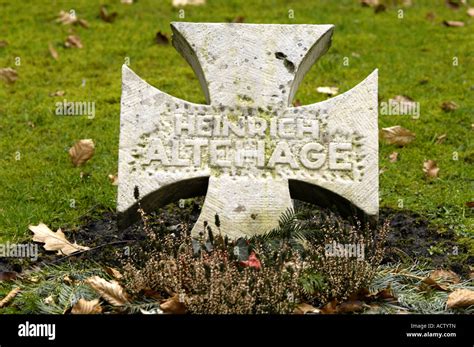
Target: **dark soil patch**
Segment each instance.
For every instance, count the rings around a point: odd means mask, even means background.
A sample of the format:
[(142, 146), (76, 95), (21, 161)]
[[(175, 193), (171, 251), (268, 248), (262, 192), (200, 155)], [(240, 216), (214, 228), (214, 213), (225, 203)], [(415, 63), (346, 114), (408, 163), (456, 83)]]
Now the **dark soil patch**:
[[(388, 220), (390, 230), (387, 241), (387, 251), (383, 262), (405, 262), (422, 261), (435, 268), (449, 268), (462, 275), (468, 275), (470, 265), (474, 264), (474, 257), (468, 254), (467, 247), (457, 242), (458, 238), (453, 231), (440, 232), (425, 218), (417, 213), (384, 208), (380, 210), (379, 223), (383, 223)], [(113, 213), (106, 213), (101, 220), (85, 220), (83, 226), (67, 231), (67, 237), (79, 244), (89, 246), (91, 250), (68, 257), (58, 256), (50, 252), (46, 253), (40, 246), (40, 257), (36, 265), (50, 264), (68, 260), (92, 260), (105, 265), (114, 266), (121, 266), (121, 256), (132, 249), (145, 249), (149, 246), (143, 227), (143, 222), (139, 222), (123, 230), (119, 230), (117, 226), (117, 216)], [(185, 205), (180, 208), (177, 203), (170, 204), (158, 212), (150, 215), (148, 221), (152, 225), (159, 225), (167, 231), (172, 232), (187, 230), (191, 230), (199, 215), (203, 198), (187, 199)], [(27, 261), (8, 258), (0, 258), (0, 272), (21, 272), (22, 269), (31, 264)]]
[(432, 226), (426, 218), (412, 211), (403, 211), (384, 208), (380, 210), (379, 221), (382, 223), (387, 220), (389, 221), (390, 231), (388, 235), (387, 246), (388, 248), (386, 253), (385, 262), (415, 260), (428, 263), (427, 264), (436, 268), (448, 268), (462, 275), (467, 275), (469, 272), (469, 265), (474, 264), (474, 258), (465, 244), (459, 243), (459, 238), (454, 231), (449, 229), (440, 233), (436, 227)]

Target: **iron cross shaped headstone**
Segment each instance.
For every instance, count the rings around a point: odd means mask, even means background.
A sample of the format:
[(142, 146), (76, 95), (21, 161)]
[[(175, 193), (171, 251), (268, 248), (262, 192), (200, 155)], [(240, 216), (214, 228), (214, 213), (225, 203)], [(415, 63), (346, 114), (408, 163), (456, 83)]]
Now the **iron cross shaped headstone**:
[(187, 102), (169, 95), (149, 85), (124, 65), (121, 110), (118, 209), (124, 226), (136, 216), (137, 204), (133, 190), (138, 187), (143, 209), (153, 209), (178, 199), (199, 195), (206, 195), (199, 219), (193, 228), (194, 233), (204, 230), (205, 222), (214, 223), (216, 213), (219, 217), (221, 232), (231, 237), (249, 236), (267, 231), (278, 224), (279, 216), (292, 205), (292, 197), (327, 205), (349, 206), (368, 215), (376, 215), (378, 211), (378, 171), (377, 70), (351, 90), (328, 100), (307, 106), (292, 107), (291, 102), (304, 76), (316, 60), (330, 48), (333, 25), (286, 25), (183, 23), (172, 23), (174, 46), (191, 65), (198, 77), (207, 101), (206, 105)]

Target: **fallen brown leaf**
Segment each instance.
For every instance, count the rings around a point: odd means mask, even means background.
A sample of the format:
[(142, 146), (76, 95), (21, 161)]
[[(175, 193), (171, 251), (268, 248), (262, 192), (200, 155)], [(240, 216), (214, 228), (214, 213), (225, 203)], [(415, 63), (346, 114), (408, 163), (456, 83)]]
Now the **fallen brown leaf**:
[(445, 0), (446, 5), (452, 9), (456, 10), (459, 9), (462, 4), (465, 4), (465, 0)]
[(65, 95), (65, 91), (61, 90), (59, 90), (55, 92), (49, 94), (49, 96), (53, 97), (57, 96), (61, 97)]
[(185, 314), (186, 312), (186, 308), (184, 304), (184, 303), (179, 301), (179, 296), (180, 295), (176, 294), (175, 295), (168, 299), (160, 305), (160, 308), (164, 313), (169, 314)]
[(438, 281), (440, 280), (448, 283), (455, 284), (460, 283), (461, 280), (458, 274), (450, 270), (438, 269), (439, 270), (435, 270), (428, 276)]
[(82, 139), (75, 143), (73, 147), (70, 148), (69, 153), (72, 162), (76, 167), (82, 165), (92, 158), (94, 154), (95, 150), (95, 145), (92, 139)]
[(422, 284), (433, 288), (438, 290), (447, 291), (449, 290), (449, 284), (459, 283), (460, 279), (458, 275), (452, 271), (448, 270), (438, 269), (440, 270), (433, 270), (427, 278), (423, 279)]
[(13, 289), (1, 300), (0, 301), (0, 308), (2, 308), (12, 301), (12, 299), (19, 293), (21, 289), (18, 287)]
[(83, 46), (79, 37), (80, 36), (74, 35), (69, 35), (66, 40), (64, 44), (66, 48), (73, 48), (73, 47), (81, 49)]
[(81, 26), (85, 28), (89, 28), (89, 24), (86, 20), (82, 19), (78, 19), (77, 23), (81, 25)]
[(435, 143), (437, 144), (441, 144), (446, 140), (447, 136), (447, 134), (443, 134), (439, 136), (437, 136), (436, 141)]
[(458, 289), (448, 295), (447, 303), (447, 307), (448, 309), (453, 308), (460, 308), (467, 307), (473, 305), (474, 305), (474, 291), (467, 289)]
[(118, 175), (115, 175), (109, 174), (108, 177), (112, 185), (117, 186), (118, 184)]
[(382, 136), (385, 141), (390, 144), (394, 144), (400, 146), (404, 146), (408, 144), (414, 140), (416, 136), (414, 133), (409, 130), (397, 125), (398, 126), (394, 126), (386, 128), (382, 128)]
[(87, 21), (83, 19), (79, 19), (76, 15), (72, 15), (71, 13), (61, 10), (56, 21), (61, 23), (64, 25), (78, 24), (86, 28), (90, 27)]
[(106, 266), (105, 265), (104, 269), (106, 273), (118, 280), (122, 279), (123, 277), (123, 275), (116, 269), (112, 267)]
[(394, 103), (399, 107), (405, 112), (409, 114), (411, 113), (415, 113), (418, 109), (418, 105), (416, 101), (409, 97), (404, 95), (396, 95), (396, 96), (390, 99), (389, 98), (389, 103)]
[(427, 177), (434, 178), (436, 178), (438, 175), (440, 169), (438, 167), (436, 161), (432, 160), (428, 160), (423, 163), (423, 171)]
[(99, 299), (97, 299), (89, 301), (82, 298), (80, 298), (72, 308), (71, 313), (74, 314), (98, 314), (102, 312), (102, 308), (99, 302)]
[(396, 299), (396, 297), (390, 285), (387, 288), (383, 289), (376, 293), (370, 295), (374, 298), (377, 299), (389, 300)]
[(68, 12), (61, 10), (56, 21), (61, 23), (64, 25), (74, 24), (77, 21), (77, 17)]
[(245, 21), (245, 17), (243, 16), (237, 16), (231, 21), (234, 23), (244, 23)]
[(160, 31), (158, 31), (155, 37), (155, 42), (160, 45), (165, 45), (169, 44), (169, 40), (168, 36)]
[(54, 47), (53, 47), (52, 43), (48, 43), (50, 44), (48, 45), (49, 51), (54, 60), (58, 60), (59, 56), (58, 53)]
[(465, 26), (465, 23), (460, 21), (445, 21), (447, 20), (443, 21), (443, 24), (448, 27), (461, 27)]
[(172, 6), (175, 7), (180, 7), (190, 5), (196, 6), (200, 5), (204, 5), (206, 2), (206, 0), (172, 0)]
[(321, 313), (324, 314), (332, 314), (337, 313), (337, 302), (336, 300), (332, 300), (323, 306), (320, 310)]
[(17, 277), (17, 273), (12, 271), (4, 271), (0, 272), (0, 281), (6, 281), (15, 280)]
[(114, 306), (123, 306), (129, 302), (128, 295), (116, 280), (108, 281), (98, 276), (94, 276), (89, 278), (85, 282), (87, 283), (101, 295), (101, 297)]
[(309, 304), (305, 303), (300, 303), (295, 309), (293, 313), (296, 314), (304, 314), (311, 313), (315, 314), (320, 313), (320, 310), (316, 308)]
[(474, 208), (474, 201), (468, 201), (470, 202), (466, 202), (465, 205), (470, 208)]
[(398, 158), (399, 153), (397, 152), (392, 152), (389, 156), (389, 158), (390, 162), (394, 163), (395, 162), (399, 159)]
[(337, 306), (337, 312), (340, 313), (349, 313), (362, 311), (364, 308), (363, 302), (359, 301), (346, 301), (348, 302), (344, 302)]
[(317, 87), (316, 90), (319, 93), (328, 95), (332, 96), (333, 95), (337, 95), (339, 91), (339, 89), (338, 87), (334, 87), (325, 86), (321, 87)]
[(383, 4), (378, 4), (378, 5), (374, 7), (374, 12), (375, 14), (386, 11), (387, 7)]
[(293, 102), (293, 106), (296, 107), (298, 107), (302, 105), (301, 101), (298, 99), (297, 99)]
[(443, 111), (448, 112), (456, 110), (459, 107), (455, 102), (451, 101), (446, 101), (441, 104), (441, 107)]
[(362, 6), (371, 7), (379, 5), (379, 0), (360, 0), (360, 2)]
[(107, 10), (106, 6), (102, 5), (100, 8), (100, 12), (99, 14), (101, 19), (106, 22), (111, 23), (115, 20), (118, 14), (116, 13), (118, 12), (113, 12), (109, 14)]
[(150, 298), (154, 299), (158, 301), (162, 300), (163, 298), (161, 294), (155, 290), (149, 289), (143, 289), (140, 293), (149, 298)]
[(45, 224), (41, 223), (36, 226), (30, 225), (29, 228), (34, 234), (33, 241), (37, 242), (44, 243), (45, 250), (52, 251), (58, 251), (57, 254), (62, 255), (69, 255), (79, 251), (89, 250), (89, 247), (81, 246), (75, 243), (74, 244), (68, 241), (65, 236), (61, 229), (58, 229), (56, 233), (50, 230)]
[(11, 68), (1, 68), (0, 71), (0, 78), (9, 83), (14, 83), (18, 78), (18, 76), (17, 71)]

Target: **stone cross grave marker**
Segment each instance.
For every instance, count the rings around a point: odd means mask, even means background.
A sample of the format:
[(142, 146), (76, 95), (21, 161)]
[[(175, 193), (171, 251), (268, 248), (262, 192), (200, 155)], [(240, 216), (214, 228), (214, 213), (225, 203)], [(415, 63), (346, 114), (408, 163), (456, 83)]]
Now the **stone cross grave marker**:
[(215, 214), (219, 216), (221, 232), (231, 237), (249, 236), (267, 231), (278, 225), (279, 216), (292, 205), (292, 197), (328, 206), (335, 205), (349, 212), (358, 211), (370, 216), (378, 214), (378, 129), (377, 70), (351, 90), (325, 101), (305, 106), (291, 107), (292, 100), (304, 76), (317, 59), (330, 47), (333, 25), (283, 25), (196, 23), (171, 23), (174, 47), (181, 53), (197, 74), (208, 104), (195, 104), (173, 97), (149, 85), (124, 64), (121, 106), (118, 207), (122, 226), (129, 224), (137, 215), (137, 204), (133, 190), (138, 187), (142, 208), (150, 210), (179, 199), (200, 195), (206, 195), (200, 216), (192, 232), (204, 231), (205, 221), (214, 226)]

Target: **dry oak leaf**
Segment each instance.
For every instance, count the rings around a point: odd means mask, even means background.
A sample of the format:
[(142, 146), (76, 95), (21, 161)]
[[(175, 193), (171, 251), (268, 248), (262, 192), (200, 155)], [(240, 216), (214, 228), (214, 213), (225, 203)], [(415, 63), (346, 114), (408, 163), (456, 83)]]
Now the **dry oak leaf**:
[(71, 313), (74, 314), (97, 314), (102, 313), (102, 307), (100, 306), (99, 299), (96, 299), (89, 301), (82, 298), (76, 302), (72, 308)]
[(110, 174), (108, 176), (109, 179), (111, 184), (115, 186), (119, 185), (118, 184), (118, 175), (114, 175)]
[(52, 43), (49, 43), (48, 46), (49, 51), (54, 60), (58, 60), (59, 56), (57, 51), (56, 50), (53, 46)]
[(364, 304), (362, 301), (356, 300), (352, 300), (341, 303), (339, 306), (338, 304), (337, 308), (336, 313), (347, 313), (356, 312), (364, 310)]
[(434, 288), (438, 290), (448, 291), (448, 284), (455, 284), (460, 282), (460, 279), (458, 275), (452, 271), (448, 270), (439, 269), (431, 272), (427, 278), (423, 279), (422, 283)]
[(11, 281), (16, 279), (18, 274), (16, 273), (18, 272), (8, 271), (1, 271), (0, 274), (0, 281)]
[(458, 308), (467, 307), (473, 305), (474, 305), (474, 291), (467, 289), (458, 289), (448, 295), (447, 303), (447, 307), (448, 309), (453, 308)]
[(19, 293), (21, 289), (18, 287), (13, 289), (1, 300), (0, 301), (0, 308), (2, 308), (5, 306)]
[(308, 314), (306, 313), (313, 314), (319, 314), (320, 312), (321, 311), (317, 308), (316, 308), (309, 304), (305, 303), (300, 303), (294, 310), (293, 314)]
[(44, 243), (44, 249), (50, 251), (58, 251), (57, 254), (60, 255), (69, 255), (79, 251), (89, 250), (89, 247), (82, 246), (75, 243), (74, 244), (68, 241), (65, 236), (61, 229), (58, 229), (56, 233), (51, 230), (45, 224), (41, 223), (36, 226), (30, 225), (29, 228), (34, 234), (33, 241)]
[(432, 160), (428, 160), (423, 163), (423, 171), (427, 177), (432, 178), (436, 178), (438, 175), (440, 169), (438, 167), (436, 161)]
[(58, 96), (61, 97), (65, 95), (65, 91), (61, 90), (60, 90), (53, 92), (49, 94), (49, 96), (54, 97)]
[(94, 154), (95, 150), (95, 145), (92, 139), (82, 139), (77, 142), (69, 150), (69, 154), (72, 162), (75, 167), (80, 166), (86, 162), (91, 159)]
[(399, 152), (398, 154), (398, 152), (394, 152), (390, 154), (389, 157), (389, 161), (393, 163), (397, 161), (398, 159)]
[(84, 27), (84, 28), (88, 28), (89, 26), (88, 22), (87, 21), (83, 19), (79, 19), (75, 14), (76, 13), (68, 12), (61, 10), (56, 21), (57, 22), (61, 22), (63, 25), (78, 24)]
[(176, 294), (175, 295), (171, 297), (161, 304), (160, 305), (160, 309), (166, 314), (185, 314), (186, 312), (186, 308), (184, 304), (184, 303), (179, 300), (179, 296), (180, 295)]
[(325, 94), (330, 96), (335, 95), (337, 95), (339, 91), (339, 88), (337, 87), (333, 87), (324, 86), (320, 87), (317, 87), (316, 90), (318, 93)]
[(387, 287), (381, 290), (376, 293), (372, 294), (371, 296), (376, 299), (391, 300), (395, 300), (397, 299), (390, 285), (387, 286)]
[(61, 10), (56, 21), (56, 22), (60, 22), (64, 25), (73, 24), (77, 21), (77, 17), (71, 13)]
[(11, 68), (1, 68), (0, 71), (0, 78), (9, 83), (14, 83), (18, 78), (18, 76), (17, 71)]
[(64, 43), (65, 47), (70, 48), (75, 47), (80, 49), (84, 47), (83, 46), (79, 36), (75, 35), (69, 35)]
[(174, 7), (178, 7), (190, 5), (196, 6), (199, 5), (204, 5), (206, 2), (206, 0), (172, 0), (172, 6)]
[(460, 21), (449, 21), (445, 20), (444, 22), (443, 20), (443, 24), (448, 27), (461, 27), (465, 26), (465, 23)]
[(390, 127), (381, 129), (382, 133), (382, 138), (389, 144), (394, 144), (400, 146), (404, 146), (411, 142), (415, 139), (416, 135), (409, 130), (398, 125)]
[(438, 144), (441, 144), (446, 140), (447, 136), (446, 132), (445, 134), (443, 134), (439, 136), (436, 137), (436, 142), (434, 143)]
[(108, 281), (98, 276), (94, 276), (89, 278), (85, 282), (87, 283), (101, 295), (101, 297), (114, 306), (122, 306), (130, 302), (127, 294), (117, 281), (113, 280), (112, 281)]
[(105, 265), (104, 269), (106, 273), (118, 280), (122, 279), (123, 277), (123, 275), (116, 269), (112, 267), (106, 266)]
[(450, 112), (455, 110), (459, 107), (455, 102), (451, 101), (445, 101), (447, 102), (443, 102), (441, 105), (442, 110), (446, 112)]
[(418, 109), (418, 103), (411, 98), (407, 96), (403, 95), (396, 95), (396, 96), (388, 100), (390, 104), (394, 104), (400, 108), (401, 108), (400, 112), (411, 114), (414, 114)]
[(118, 14), (116, 13), (118, 12), (113, 12), (109, 14), (107, 9), (103, 4), (100, 8), (100, 14), (99, 14), (101, 19), (106, 22), (111, 23), (114, 21)]
[(337, 302), (336, 300), (332, 300), (323, 306), (320, 310), (321, 313), (324, 314), (332, 314), (337, 313)]
[(435, 270), (428, 276), (438, 281), (440, 280), (448, 283), (455, 284), (460, 283), (461, 280), (458, 274), (450, 270), (438, 269), (439, 270)]
[(371, 7), (379, 5), (379, 0), (360, 0), (361, 5), (364, 6)]
[(466, 0), (445, 0), (446, 5), (450, 8), (454, 10), (460, 9), (461, 5), (466, 5)]

